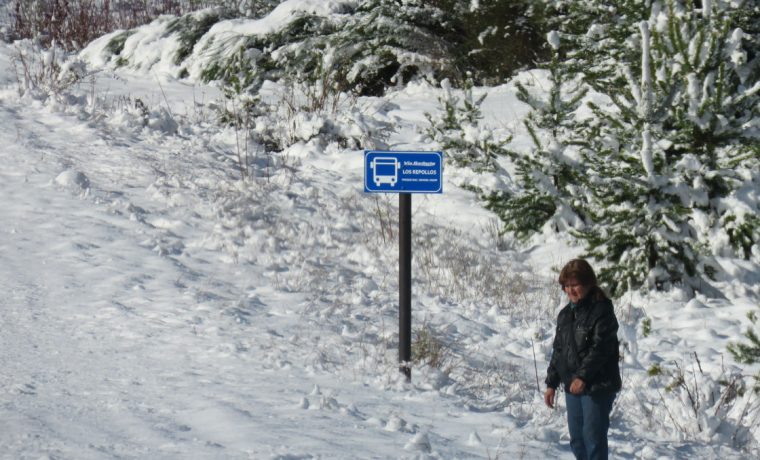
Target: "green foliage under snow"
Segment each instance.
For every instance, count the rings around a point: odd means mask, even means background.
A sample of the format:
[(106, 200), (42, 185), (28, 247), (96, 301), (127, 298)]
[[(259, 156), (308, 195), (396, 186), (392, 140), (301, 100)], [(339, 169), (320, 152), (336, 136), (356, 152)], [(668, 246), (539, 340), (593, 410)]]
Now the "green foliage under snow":
[[(278, 81), (285, 78), (300, 82), (328, 78), (338, 88), (366, 95), (380, 95), (389, 87), (402, 84), (414, 78), (450, 79), (457, 85), (467, 80), (467, 71), (477, 81), (501, 81), (516, 70), (533, 62), (541, 54), (542, 44), (539, 39), (540, 13), (530, 2), (511, 2), (483, 1), (478, 9), (470, 9), (470, 2), (462, 0), (370, 0), (350, 1), (346, 0), (318, 6), (283, 2), (276, 9), (275, 19), (230, 19), (241, 12), (229, 7), (200, 10), (172, 20), (160, 19), (150, 26), (113, 34), (104, 50), (111, 54), (102, 58), (116, 64), (142, 68), (168, 64), (155, 61), (145, 62), (140, 46), (155, 46), (155, 27), (162, 29), (162, 38), (172, 43), (171, 72), (178, 77), (199, 79), (206, 82), (221, 81), (241, 91), (255, 93), (264, 80)], [(284, 17), (290, 18), (273, 28), (260, 27), (263, 22), (276, 23)], [(128, 39), (135, 45), (124, 47)]]
[(442, 85), (444, 93), (438, 100), (442, 110), (442, 114), (435, 116), (429, 113), (424, 114), (429, 122), (426, 131), (427, 138), (446, 153), (446, 159), (459, 166), (471, 167), (475, 171), (492, 171), (496, 169), (496, 158), (508, 154), (505, 145), (512, 139), (497, 140), (493, 130), (481, 125), (482, 114), (480, 107), (487, 94), (484, 94), (477, 98), (473, 94), (473, 85), (472, 80), (467, 80), (461, 99), (453, 93), (448, 80), (443, 80)]
[[(517, 158), (518, 174), (525, 193), (491, 200), (491, 207), (499, 210), (509, 230), (526, 237), (551, 223), (557, 231), (569, 230), (586, 245), (587, 255), (605, 262), (599, 276), (615, 296), (635, 287), (658, 289), (678, 285), (710, 293), (707, 280), (717, 274), (712, 256), (731, 255), (747, 258), (760, 258), (757, 217), (760, 207), (755, 192), (760, 182), (757, 119), (760, 115), (760, 58), (757, 54), (760, 35), (739, 29), (740, 24), (760, 23), (760, 10), (755, 2), (747, 2), (739, 8), (715, 3), (710, 11), (698, 9), (690, 2), (666, 1), (619, 3), (587, 1), (564, 5), (580, 20), (566, 22), (565, 31), (554, 35), (555, 57), (549, 65), (553, 88), (547, 101), (531, 101), (527, 91), (520, 91), (536, 112), (527, 121), (535, 146), (531, 155)], [(570, 83), (578, 79), (604, 98), (589, 99), (582, 107), (592, 114), (579, 121), (576, 116), (584, 91)], [(536, 212), (523, 213), (527, 204)]]

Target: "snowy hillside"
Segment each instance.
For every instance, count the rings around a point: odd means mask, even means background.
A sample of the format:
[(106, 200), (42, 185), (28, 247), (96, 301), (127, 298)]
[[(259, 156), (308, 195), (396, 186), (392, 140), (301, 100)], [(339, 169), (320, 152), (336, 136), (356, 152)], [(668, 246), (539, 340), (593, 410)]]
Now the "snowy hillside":
[[(414, 365), (412, 383), (406, 383), (397, 370), (397, 197), (363, 194), (363, 148), (304, 135), (279, 154), (253, 149), (249, 179), (240, 179), (240, 130), (219, 122), (219, 108), (226, 104), (218, 88), (178, 80), (156, 60), (154, 66), (104, 69), (55, 96), (30, 90), (20, 95), (12, 61), (18, 48), (0, 43), (0, 318), (0, 458), (100, 459), (113, 458), (191, 459), (522, 458), (570, 458), (563, 399), (555, 411), (545, 408), (542, 396), (556, 313), (565, 301), (555, 281), (557, 269), (582, 250), (557, 236), (542, 235), (526, 246), (497, 237), (493, 214), (485, 210), (471, 187), (515, 187), (503, 178), (446, 164), (443, 194), (413, 196), (414, 252), (413, 329), (432, 360)], [(741, 337), (760, 298), (759, 266), (724, 257), (718, 287), (726, 298), (686, 297), (678, 291), (645, 295), (630, 293), (615, 302), (623, 345), (623, 388), (613, 409), (610, 445), (613, 458), (750, 459), (760, 455), (760, 399), (741, 384), (760, 368), (738, 368), (725, 347)], [(428, 113), (438, 113), (442, 89), (416, 82), (381, 97), (341, 100), (340, 112), (352, 114), (338, 126), (392, 127), (384, 140), (391, 148), (427, 148), (422, 136)], [(475, 90), (483, 95), (484, 125), (497, 132), (514, 131), (513, 148), (525, 146), (528, 137), (521, 122), (527, 111), (513, 83)], [(107, 63), (96, 59), (106, 42), (97, 42), (82, 55), (92, 69)], [(263, 95), (275, 101), (287, 92), (278, 83), (267, 82)], [(533, 71), (517, 77), (547, 88), (545, 73)], [(341, 2), (302, 1), (285, 3), (328, 10)], [(160, 36), (154, 23), (132, 37)]]

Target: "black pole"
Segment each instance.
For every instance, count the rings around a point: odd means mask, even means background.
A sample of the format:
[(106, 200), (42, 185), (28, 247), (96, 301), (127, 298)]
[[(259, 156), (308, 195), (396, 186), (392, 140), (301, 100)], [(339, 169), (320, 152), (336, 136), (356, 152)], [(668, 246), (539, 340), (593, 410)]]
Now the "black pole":
[(411, 193), (399, 193), (399, 200), (399, 354), (400, 370), (406, 377), (411, 382), (411, 296), (412, 246)]

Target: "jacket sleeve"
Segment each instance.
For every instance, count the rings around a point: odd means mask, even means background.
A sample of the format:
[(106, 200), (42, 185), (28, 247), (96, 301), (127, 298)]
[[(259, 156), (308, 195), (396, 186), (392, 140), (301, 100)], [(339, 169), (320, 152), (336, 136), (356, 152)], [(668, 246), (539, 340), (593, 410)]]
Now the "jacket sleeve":
[(576, 373), (576, 376), (587, 382), (596, 375), (607, 362), (611, 359), (618, 359), (618, 341), (617, 337), (618, 323), (611, 303), (606, 303), (602, 308), (602, 312), (593, 324), (592, 329), (589, 334), (590, 343), (587, 355), (583, 359)]
[(557, 333), (555, 330), (555, 337), (553, 343), (552, 350), (552, 354), (549, 365), (547, 371), (547, 376), (545, 382), (547, 387), (556, 389), (560, 385), (561, 379), (556, 366), (559, 358), (559, 354), (557, 351), (557, 346), (559, 338)]

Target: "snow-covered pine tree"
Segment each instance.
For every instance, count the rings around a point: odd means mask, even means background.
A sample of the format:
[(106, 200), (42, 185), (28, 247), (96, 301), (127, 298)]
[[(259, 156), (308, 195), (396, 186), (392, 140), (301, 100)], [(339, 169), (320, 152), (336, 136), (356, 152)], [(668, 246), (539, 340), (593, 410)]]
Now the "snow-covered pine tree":
[(539, 62), (549, 57), (548, 51), (543, 42), (544, 28), (543, 9), (540, 3), (534, 0), (432, 0), (431, 2), (448, 12), (453, 21), (455, 35), (446, 38), (455, 44), (457, 67), (466, 69), (471, 72), (474, 80), (478, 85), (497, 85), (502, 83), (520, 68), (532, 68)]
[[(539, 15), (523, 16), (533, 10), (534, 0), (518, 0), (507, 5), (499, 0), (480, 1), (477, 9), (470, 0), (333, 0), (328, 4), (329, 15), (322, 8), (314, 12), (309, 3), (290, 3), (286, 21), (275, 21), (282, 26), (265, 35), (245, 33), (243, 27), (235, 27), (222, 33), (218, 30), (207, 34), (213, 22), (241, 15), (260, 16), (282, 2), (275, 0), (215, 0), (205, 4), (220, 6), (213, 11), (209, 9), (173, 20), (162, 17), (161, 22), (171, 24), (165, 29), (166, 39), (176, 35), (180, 42), (174, 61), (177, 77), (200, 77), (204, 82), (219, 81), (239, 92), (256, 93), (264, 80), (279, 81), (284, 78), (317, 84), (328, 82), (331, 86), (365, 95), (380, 95), (390, 87), (404, 84), (415, 78), (428, 77), (438, 81), (448, 78), (454, 86), (461, 87), (469, 71), (474, 79), (500, 81), (513, 70), (532, 62), (535, 52), (531, 47)], [(129, 66), (135, 63), (134, 49), (125, 51), (124, 44), (130, 36), (142, 31), (127, 30), (113, 36), (107, 50), (112, 53), (111, 60), (119, 65)], [(503, 46), (514, 34), (517, 44), (512, 54)], [(504, 15), (505, 11), (517, 14)]]
[[(728, 350), (736, 362), (744, 364), (754, 364), (760, 361), (760, 336), (758, 336), (757, 322), (758, 318), (757, 313), (753, 311), (746, 314), (753, 327), (748, 327), (745, 331), (744, 335), (748, 341), (746, 342), (733, 342), (728, 345)], [(760, 372), (755, 375), (755, 391), (760, 393)]]
[(563, 60), (569, 69), (582, 73), (591, 79), (610, 79), (613, 84), (620, 77), (618, 62), (631, 62), (637, 60), (638, 50), (627, 43), (631, 36), (638, 32), (638, 23), (649, 17), (651, 0), (545, 0), (545, 16), (551, 29), (556, 30), (563, 36)]
[[(728, 349), (736, 361), (746, 364), (753, 364), (760, 361), (760, 338), (753, 328), (748, 328), (745, 332), (745, 336), (749, 341), (749, 343), (735, 343), (729, 344)], [(757, 323), (758, 317), (755, 312), (751, 312), (747, 315), (753, 326)]]
[(731, 241), (732, 227), (726, 223), (743, 222), (734, 226), (733, 239), (745, 248), (755, 246), (757, 233), (746, 232), (746, 223), (758, 210), (757, 198), (737, 196), (736, 191), (746, 187), (757, 187), (756, 176), (758, 131), (753, 127), (758, 118), (760, 81), (757, 55), (748, 61), (749, 50), (756, 49), (757, 35), (749, 36), (735, 27), (737, 12), (732, 6), (703, 1), (701, 9), (689, 2), (652, 2), (650, 17), (640, 23), (639, 37), (629, 37), (627, 44), (639, 46), (640, 62), (620, 62), (621, 71), (618, 75), (598, 76), (585, 80), (596, 90), (606, 94), (611, 102), (609, 107), (591, 105), (597, 119), (586, 126), (584, 134), (591, 142), (584, 151), (587, 185), (592, 194), (587, 213), (594, 224), (576, 234), (586, 241), (589, 256), (609, 262), (599, 275), (616, 295), (631, 287), (665, 288), (675, 283), (701, 290), (709, 289), (700, 281), (715, 274), (709, 257), (727, 248), (720, 245), (721, 234)]
[(449, 19), (442, 10), (421, 0), (363, 0), (341, 3), (338, 15), (323, 16), (302, 13), (283, 28), (265, 36), (229, 37), (234, 52), (230, 53), (230, 46), (213, 44), (228, 56), (215, 61), (202, 73), (205, 81), (221, 80), (240, 90), (255, 94), (264, 80), (279, 81), (283, 79), (320, 85), (326, 84), (334, 90), (354, 92), (365, 95), (380, 95), (389, 87), (422, 76), (441, 78), (458, 74), (451, 58), (451, 45), (443, 38)]
[(493, 130), (480, 123), (483, 117), (480, 107), (487, 94), (478, 97), (474, 97), (474, 81), (469, 77), (465, 82), (461, 98), (455, 94), (448, 79), (444, 79), (441, 83), (443, 94), (438, 98), (442, 111), (442, 115), (425, 114), (428, 124), (425, 134), (429, 140), (433, 142), (446, 153), (446, 159), (461, 167), (468, 167), (477, 172), (492, 171), (497, 169), (496, 157), (509, 154), (505, 146), (512, 138), (497, 139)]
[(337, 64), (345, 69), (344, 79), (350, 86), (360, 88), (362, 94), (378, 95), (384, 92), (387, 87), (402, 84), (416, 77), (425, 76), (439, 79), (454, 76), (455, 72), (452, 59), (453, 47), (445, 38), (450, 32), (451, 24), (450, 16), (433, 2), (422, 0), (362, 0), (351, 13), (349, 20), (341, 31), (330, 38), (330, 46), (336, 50)]
[(585, 142), (574, 135), (578, 128), (574, 113), (580, 106), (588, 90), (568, 69), (565, 61), (560, 59), (560, 35), (554, 30), (547, 35), (548, 42), (553, 51), (551, 61), (546, 65), (551, 85), (545, 98), (538, 95), (518, 81), (518, 98), (533, 109), (524, 123), (533, 142), (533, 150), (523, 154), (515, 152), (511, 155), (516, 166), (517, 179), (522, 183), (522, 189), (516, 194), (496, 192), (486, 197), (487, 208), (497, 213), (504, 224), (504, 230), (514, 233), (519, 238), (525, 238), (547, 226), (551, 231), (563, 232), (572, 228), (581, 229), (584, 225), (583, 211), (585, 198), (583, 191), (578, 189), (579, 175), (583, 173), (577, 157), (577, 145)]
[(280, 0), (217, 0), (210, 2), (213, 6), (217, 4), (223, 7), (232, 14), (245, 16), (251, 18), (258, 18), (264, 16), (273, 10), (278, 5), (283, 2)]

